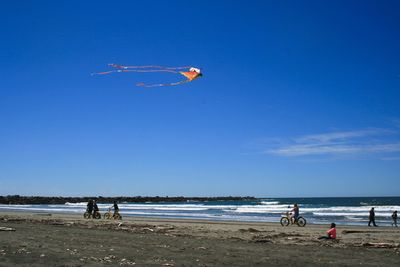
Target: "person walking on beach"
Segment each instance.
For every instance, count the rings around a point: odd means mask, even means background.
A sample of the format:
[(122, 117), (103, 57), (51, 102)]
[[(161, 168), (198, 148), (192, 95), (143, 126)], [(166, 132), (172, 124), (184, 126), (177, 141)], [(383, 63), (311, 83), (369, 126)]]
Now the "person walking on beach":
[(375, 222), (375, 213), (374, 208), (373, 206), (369, 212), (369, 221), (368, 226), (371, 226), (371, 223), (373, 223), (373, 226), (376, 227), (377, 227), (376, 223)]
[(327, 231), (327, 235), (326, 236), (322, 236), (317, 239), (336, 239), (336, 225), (335, 223), (331, 223), (330, 229)]
[(398, 218), (397, 214), (397, 210), (395, 210), (392, 215), (391, 218), (392, 216), (393, 223), (392, 221), (392, 226), (398, 227), (397, 224), (397, 216)]

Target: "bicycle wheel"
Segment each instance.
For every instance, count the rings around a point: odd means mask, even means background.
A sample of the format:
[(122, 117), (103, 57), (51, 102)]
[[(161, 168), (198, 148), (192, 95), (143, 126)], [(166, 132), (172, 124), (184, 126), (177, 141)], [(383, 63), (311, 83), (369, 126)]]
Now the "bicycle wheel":
[(302, 217), (299, 217), (297, 221), (297, 225), (300, 227), (304, 227), (306, 224), (306, 219)]
[(281, 225), (284, 226), (288, 226), (290, 222), (289, 218), (287, 217), (282, 217), (280, 221)]
[(122, 218), (122, 216), (118, 213), (114, 215), (114, 219), (117, 220), (121, 220)]
[(112, 217), (112, 216), (111, 212), (106, 212), (104, 215), (104, 219), (111, 219)]
[(94, 214), (94, 218), (97, 219), (101, 219), (101, 215), (100, 212), (95, 212)]
[(85, 212), (83, 216), (85, 219), (89, 219), (91, 216), (92, 215), (88, 212)]

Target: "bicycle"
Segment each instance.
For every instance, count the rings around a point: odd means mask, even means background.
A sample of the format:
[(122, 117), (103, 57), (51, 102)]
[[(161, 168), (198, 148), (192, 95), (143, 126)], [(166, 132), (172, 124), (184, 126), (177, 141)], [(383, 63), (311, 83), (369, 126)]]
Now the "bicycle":
[(100, 219), (101, 217), (101, 213), (98, 211), (93, 212), (95, 213), (90, 213), (87, 211), (86, 211), (83, 216), (86, 219), (92, 218), (96, 219)]
[(103, 215), (104, 217), (104, 219), (108, 219), (121, 220), (122, 218), (122, 216), (118, 213), (120, 212), (116, 211), (113, 214), (111, 211), (112, 208), (110, 207), (107, 212)]
[(307, 224), (306, 219), (300, 216), (299, 216), (296, 221), (291, 215), (292, 214), (288, 212), (284, 215), (283, 215), (280, 221), (281, 225), (284, 226), (288, 226), (289, 224), (294, 225), (292, 224), (296, 224), (300, 227), (303, 227)]

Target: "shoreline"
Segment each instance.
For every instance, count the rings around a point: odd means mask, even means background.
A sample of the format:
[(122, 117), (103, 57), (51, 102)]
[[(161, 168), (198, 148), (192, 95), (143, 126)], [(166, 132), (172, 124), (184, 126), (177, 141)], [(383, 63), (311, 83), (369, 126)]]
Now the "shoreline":
[[(167, 221), (190, 221), (197, 222), (195, 221), (204, 222), (220, 222), (233, 223), (244, 224), (248, 223), (271, 224), (276, 224), (280, 225), (279, 219), (275, 221), (249, 220), (220, 219), (214, 218), (201, 218), (183, 217), (163, 216), (151, 215), (147, 216), (135, 215), (126, 215), (122, 212), (121, 214), (124, 218), (124, 220), (138, 220), (142, 219), (144, 220)], [(36, 215), (42, 214), (44, 215), (49, 214), (63, 216), (75, 216), (79, 218), (83, 217), (85, 211), (83, 208), (81, 213), (72, 212), (64, 211), (44, 211), (21, 210), (9, 209), (5, 210), (0, 209), (0, 215), (3, 214), (38, 214)], [(331, 221), (336, 223), (336, 225), (348, 227), (354, 226), (355, 227), (367, 227), (368, 221), (366, 221), (363, 223), (346, 223)], [(385, 221), (376, 220), (376, 222), (380, 228), (392, 228), (390, 219), (386, 219)], [(306, 218), (307, 222), (307, 225), (328, 225), (332, 222), (318, 223), (312, 222)], [(100, 212), (102, 216), (107, 211), (103, 209)], [(398, 224), (400, 225), (400, 221)]]
[(337, 226), (338, 240), (318, 241), (319, 236), (324, 235), (327, 229), (327, 225), (310, 224), (305, 227), (290, 226), (282, 227), (279, 223), (216, 221), (135, 217), (123, 218), (123, 221), (84, 219), (78, 215), (8, 212), (0, 212), (0, 226), (15, 229), (15, 231), (0, 231), (0, 266), (41, 266), (45, 265), (58, 266), (111, 266), (127, 265), (148, 266), (282, 266), (291, 265), (295, 266), (332, 264), (336, 266), (362, 265), (379, 266), (397, 266), (400, 262), (400, 228), (356, 226)]
[(145, 203), (149, 202), (154, 203), (183, 203), (191, 201), (196, 202), (202, 202), (206, 201), (210, 202), (215, 201), (257, 201), (260, 199), (251, 196), (247, 196), (243, 197), (239, 196), (211, 197), (188, 197), (178, 196), (172, 197), (166, 196), (162, 197), (158, 196), (153, 197), (149, 196), (137, 196), (131, 197), (121, 196), (115, 197), (93, 196), (72, 197), (42, 196), (30, 196), (10, 195), (5, 196), (0, 196), (0, 204), (24, 204), (28, 205), (37, 204), (54, 204), (77, 203), (84, 202), (86, 203), (90, 200), (94, 200), (99, 203), (112, 203), (115, 201), (121, 203), (125, 202), (130, 203)]

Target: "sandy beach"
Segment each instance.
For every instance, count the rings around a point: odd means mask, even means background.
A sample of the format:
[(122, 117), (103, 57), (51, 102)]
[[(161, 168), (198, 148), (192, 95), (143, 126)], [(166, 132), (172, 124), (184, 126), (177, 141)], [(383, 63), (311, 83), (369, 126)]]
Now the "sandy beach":
[(0, 266), (157, 266), (312, 266), (330, 265), (335, 266), (400, 266), (400, 232), (398, 228), (383, 227), (337, 226), (338, 240), (321, 241), (316, 238), (326, 233), (327, 225), (308, 225), (303, 228), (295, 226), (283, 227), (276, 223), (223, 222), (206, 221), (158, 219), (152, 218), (125, 218), (121, 221), (84, 219), (77, 215), (0, 212), (0, 226), (3, 230), (0, 234)]

